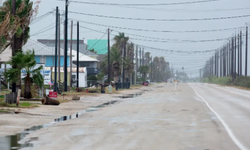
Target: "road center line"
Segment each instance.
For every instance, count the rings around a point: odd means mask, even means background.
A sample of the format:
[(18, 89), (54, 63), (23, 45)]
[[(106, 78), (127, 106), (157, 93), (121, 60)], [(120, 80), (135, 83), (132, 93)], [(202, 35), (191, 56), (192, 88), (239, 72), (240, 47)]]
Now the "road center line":
[(247, 148), (243, 146), (235, 136), (229, 127), (225, 122), (215, 110), (213, 110), (213, 109), (205, 99), (197, 93), (197, 91), (189, 84), (188, 84), (195, 92), (197, 96), (201, 98), (205, 103), (209, 109), (213, 112), (220, 121), (226, 130), (230, 137), (238, 147), (242, 150), (247, 150)]

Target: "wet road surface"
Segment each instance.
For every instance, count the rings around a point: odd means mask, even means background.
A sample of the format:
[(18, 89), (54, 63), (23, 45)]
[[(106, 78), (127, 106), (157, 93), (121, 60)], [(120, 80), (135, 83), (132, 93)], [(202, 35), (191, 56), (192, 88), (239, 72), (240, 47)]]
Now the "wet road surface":
[(211, 107), (218, 114), (228, 127), (229, 133), (231, 130), (232, 134), (232, 139), (242, 150), (245, 149), (250, 149), (250, 95), (250, 91), (236, 89), (236, 88), (217, 86), (219, 85), (215, 85), (196, 83), (198, 84), (190, 84), (197, 92), (197, 93), (207, 101)]
[(248, 125), (248, 101), (249, 99), (244, 91), (237, 91), (245, 94), (245, 96), (240, 96), (236, 94), (231, 94), (223, 89), (204, 84), (183, 84), (178, 84), (176, 92), (173, 84), (163, 84), (163, 86), (147, 92), (139, 97), (122, 99), (117, 98), (117, 103), (103, 108), (97, 108), (97, 111), (90, 112), (82, 115), (76, 119), (58, 123), (48, 128), (37, 131), (28, 135), (23, 142), (36, 138), (36, 140), (32, 142), (34, 147), (25, 149), (49, 150), (56, 149), (74, 150), (78, 149), (109, 150), (126, 149), (137, 150), (150, 150), (154, 149), (165, 150), (226, 150), (236, 150), (240, 149), (216, 115), (196, 93), (205, 98), (211, 105), (211, 106), (229, 126), (234, 136), (245, 148), (249, 148)]

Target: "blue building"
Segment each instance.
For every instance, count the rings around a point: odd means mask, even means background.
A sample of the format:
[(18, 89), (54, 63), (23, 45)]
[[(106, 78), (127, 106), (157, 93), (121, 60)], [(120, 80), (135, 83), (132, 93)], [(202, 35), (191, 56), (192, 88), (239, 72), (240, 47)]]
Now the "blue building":
[[(28, 42), (23, 46), (23, 50), (24, 52), (30, 50), (34, 50), (35, 54), (35, 58), (37, 63), (44, 63), (45, 65), (45, 67), (54, 67), (55, 65), (55, 47), (47, 47), (47, 46), (42, 44), (39, 42), (32, 40), (28, 40)], [(62, 68), (64, 65), (64, 50), (62, 49), (60, 49), (60, 65)], [(70, 55), (68, 52), (67, 66), (70, 67)], [(59, 66), (58, 61), (59, 63), (59, 60), (57, 60), (57, 66)]]
[[(37, 63), (44, 63), (45, 65), (45, 67), (54, 67), (55, 65), (55, 47), (49, 46), (47, 46), (41, 43), (30, 39), (23, 47), (23, 51), (34, 50), (35, 52), (35, 58)], [(99, 61), (93, 56), (96, 56), (94, 55), (99, 56), (95, 54), (92, 56), (92, 53), (87, 50), (85, 51), (89, 53), (88, 55), (87, 55), (80, 52), (79, 55), (79, 67), (86, 67), (88, 75), (95, 75), (99, 73), (98, 64)], [(64, 65), (64, 49), (60, 49), (60, 66), (63, 67)], [(77, 53), (76, 50), (72, 50), (72, 66), (76, 66), (76, 57)], [(68, 53), (67, 66), (70, 67), (70, 52), (68, 49)], [(59, 66), (58, 63), (59, 62), (57, 59), (57, 66)]]

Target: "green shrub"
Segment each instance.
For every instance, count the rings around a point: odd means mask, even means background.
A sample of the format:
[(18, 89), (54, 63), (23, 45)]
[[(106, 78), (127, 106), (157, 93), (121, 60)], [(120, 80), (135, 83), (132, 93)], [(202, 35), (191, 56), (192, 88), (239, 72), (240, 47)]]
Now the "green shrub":
[(233, 83), (232, 84), (232, 85), (245, 87), (250, 88), (250, 77), (240, 76), (241, 77), (237, 77)]
[(86, 78), (88, 79), (86, 80), (97, 81), (97, 77), (94, 75), (90, 75)]
[(232, 78), (230, 77), (221, 77), (217, 78), (216, 76), (211, 76), (207, 78), (204, 78), (203, 80), (204, 82), (209, 83), (217, 84), (226, 85), (231, 85), (245, 87), (250, 88), (250, 77), (241, 76), (236, 78), (234, 81), (235, 82), (232, 82)]
[(203, 79), (204, 82), (209, 83), (219, 84), (223, 85), (227, 85), (231, 84), (231, 77), (221, 77), (217, 78), (216, 76), (210, 76), (207, 78)]

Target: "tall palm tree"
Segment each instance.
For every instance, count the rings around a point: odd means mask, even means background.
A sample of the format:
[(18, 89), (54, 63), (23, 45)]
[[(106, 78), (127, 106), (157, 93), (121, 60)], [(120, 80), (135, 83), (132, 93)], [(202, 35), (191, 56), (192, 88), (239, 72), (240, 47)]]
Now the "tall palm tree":
[(147, 74), (149, 70), (149, 66), (145, 65), (144, 66), (140, 66), (138, 70), (143, 76), (144, 80), (146, 80)]
[[(0, 23), (5, 23), (0, 25), (0, 34), (2, 46), (2, 49), (1, 48), (0, 53), (4, 50), (3, 48), (6, 48), (6, 45), (10, 45), (15, 38), (15, 46), (12, 49), (13, 56), (14, 56), (16, 52), (21, 51), (22, 46), (26, 43), (29, 37), (30, 28), (29, 27), (31, 21), (36, 15), (39, 8), (37, 4), (33, 10), (33, 2), (29, 0), (16, 0), (16, 15), (14, 16), (11, 14), (12, 10), (12, 0), (6, 0), (3, 5), (3, 6), (0, 7)], [(14, 39), (13, 36), (15, 33), (16, 35)], [(39, 4), (41, 2), (37, 1), (39, 2), (34, 2)], [(1, 30), (5, 30), (2, 33)]]
[(150, 52), (146, 52), (145, 55), (146, 61), (146, 65), (149, 65), (150, 59)]
[(18, 28), (19, 18), (11, 15), (10, 11), (6, 12), (5, 11), (6, 8), (2, 6), (1, 8), (0, 6), (0, 54), (11, 44), (10, 41), (13, 36)]
[[(121, 62), (122, 64), (122, 58), (120, 54), (120, 51), (114, 46), (112, 46), (110, 53), (110, 62), (112, 66), (111, 70), (112, 70), (111, 72), (115, 73), (113, 74), (114, 78), (114, 82), (118, 82), (119, 77), (120, 73), (119, 75), (120, 71), (119, 73)], [(108, 71), (107, 67), (108, 69), (108, 57), (107, 55), (104, 59), (104, 61), (101, 66), (103, 68), (101, 69), (103, 73), (107, 74), (108, 73), (107, 69)]]
[(40, 87), (40, 89), (43, 85), (44, 81), (43, 77), (40, 72), (43, 68), (42, 66), (39, 67), (35, 69), (34, 68), (36, 65), (36, 63), (34, 51), (33, 52), (29, 51), (25, 52), (27, 53), (19, 52), (14, 56), (12, 57), (11, 61), (8, 62), (8, 64), (13, 65), (11, 66), (16, 65), (16, 68), (11, 68), (6, 71), (5, 74), (6, 79), (11, 82), (15, 82), (20, 79), (19, 78), (21, 74), (21, 70), (23, 69), (26, 73), (26, 77), (24, 79), (25, 84), (24, 93), (24, 98), (32, 98), (31, 91), (31, 85), (34, 83)]
[(114, 73), (114, 81), (115, 83), (118, 82), (119, 79), (120, 67), (122, 61), (121, 56), (119, 50), (114, 47), (113, 46), (111, 50), (110, 57)]
[(125, 58), (123, 62), (124, 64), (125, 76), (125, 80), (128, 78), (130, 78), (130, 74), (133, 72), (134, 64), (131, 60), (130, 58)]
[(114, 46), (115, 44), (116, 48), (121, 49), (124, 43), (127, 43), (129, 39), (129, 37), (125, 37), (125, 34), (123, 33), (119, 33), (119, 35), (116, 35), (114, 38), (115, 42)]

